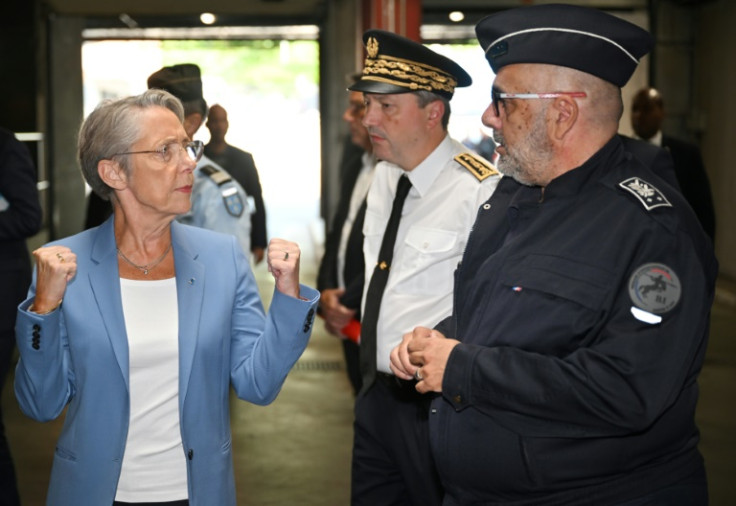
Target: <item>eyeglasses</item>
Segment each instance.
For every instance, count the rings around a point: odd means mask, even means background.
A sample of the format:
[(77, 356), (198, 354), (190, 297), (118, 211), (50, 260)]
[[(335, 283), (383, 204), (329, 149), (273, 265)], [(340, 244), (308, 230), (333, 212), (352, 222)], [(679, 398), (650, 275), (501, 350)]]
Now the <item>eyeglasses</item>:
[(113, 156), (135, 154), (140, 154), (157, 153), (164, 163), (169, 163), (175, 156), (178, 157), (182, 151), (185, 152), (190, 159), (195, 162), (199, 161), (201, 158), (203, 153), (204, 145), (202, 141), (173, 142), (166, 144), (155, 150), (116, 153)]
[(545, 99), (556, 98), (562, 96), (567, 96), (579, 98), (587, 97), (586, 92), (561, 92), (539, 93), (505, 93), (495, 88), (491, 88), (491, 93), (492, 103), (496, 116), (500, 116), (499, 103), (503, 104), (505, 99)]

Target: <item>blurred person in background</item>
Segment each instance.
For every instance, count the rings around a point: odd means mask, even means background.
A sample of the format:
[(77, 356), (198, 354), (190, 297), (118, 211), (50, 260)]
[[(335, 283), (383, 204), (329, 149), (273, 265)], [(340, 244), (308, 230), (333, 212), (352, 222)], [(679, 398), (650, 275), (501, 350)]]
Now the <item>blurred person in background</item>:
[[(360, 307), (364, 283), (363, 230), (366, 207), (366, 196), (374, 175), (376, 162), (368, 132), (362, 122), (365, 111), (362, 92), (349, 91), (348, 104), (342, 117), (349, 127), (348, 143), (344, 147), (340, 170), (341, 177), (340, 198), (325, 243), (325, 252), (318, 271), (317, 287), (321, 294), (319, 312), (325, 321), (325, 327), (330, 334), (341, 337), (348, 376), (355, 394), (360, 391), (362, 384), (359, 359)], [(350, 84), (357, 82), (361, 74), (352, 75)]]
[(249, 199), (249, 206), (251, 225), (250, 247), (254, 263), (259, 264), (263, 259), (267, 241), (266, 213), (259, 176), (252, 154), (227, 143), (225, 137), (229, 128), (228, 113), (220, 104), (210, 106), (206, 124), (211, 136), (210, 142), (205, 145), (204, 154), (211, 160), (225, 169), (244, 189)]
[(674, 163), (674, 170), (678, 185), (683, 195), (695, 212), (705, 231), (711, 239), (715, 239), (716, 220), (710, 184), (699, 147), (692, 143), (673, 137), (662, 132), (662, 126), (665, 116), (664, 101), (659, 91), (650, 87), (646, 87), (639, 90), (632, 99), (631, 118), (632, 127), (637, 137), (669, 151)]

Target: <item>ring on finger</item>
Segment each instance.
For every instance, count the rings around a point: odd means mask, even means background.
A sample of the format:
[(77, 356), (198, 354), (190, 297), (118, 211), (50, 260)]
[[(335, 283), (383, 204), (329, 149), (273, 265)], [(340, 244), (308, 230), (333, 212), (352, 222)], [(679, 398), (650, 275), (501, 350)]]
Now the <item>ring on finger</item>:
[(283, 260), (285, 261), (288, 260), (289, 256), (289, 252), (287, 251), (284, 252), (284, 256)]
[(418, 381), (422, 381), (423, 379), (423, 377), (420, 371), (421, 371), (421, 368), (417, 368), (414, 374), (414, 379)]
[(60, 262), (63, 263), (65, 262), (65, 260), (63, 256), (59, 253), (57, 251), (56, 255)]

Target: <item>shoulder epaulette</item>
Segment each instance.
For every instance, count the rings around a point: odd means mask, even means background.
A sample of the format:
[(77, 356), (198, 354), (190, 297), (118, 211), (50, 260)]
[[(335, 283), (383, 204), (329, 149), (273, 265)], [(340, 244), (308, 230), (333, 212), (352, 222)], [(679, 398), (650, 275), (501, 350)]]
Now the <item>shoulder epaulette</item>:
[(661, 191), (651, 184), (637, 177), (631, 177), (621, 182), (617, 185), (635, 197), (644, 207), (648, 212), (657, 207), (672, 207), (672, 205)]
[(221, 193), (227, 212), (234, 217), (240, 217), (243, 213), (245, 206), (243, 199), (234, 184), (224, 187), (222, 186), (233, 181), (230, 175), (224, 171), (213, 166), (208, 165), (201, 168), (200, 170), (214, 182), (217, 184)]
[(480, 181), (482, 181), (490, 176), (499, 175), (498, 170), (488, 161), (482, 157), (472, 152), (464, 152), (455, 156), (454, 160), (464, 167)]
[(206, 165), (199, 170), (215, 182), (219, 186), (231, 181), (232, 179), (227, 173), (211, 165)]

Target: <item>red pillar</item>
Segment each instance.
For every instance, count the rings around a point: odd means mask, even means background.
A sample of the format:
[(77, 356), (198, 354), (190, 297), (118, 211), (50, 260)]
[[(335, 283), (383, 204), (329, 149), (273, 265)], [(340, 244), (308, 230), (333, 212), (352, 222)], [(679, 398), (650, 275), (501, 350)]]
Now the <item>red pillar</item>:
[(421, 15), (421, 0), (362, 0), (362, 21), (363, 31), (370, 29), (380, 29), (390, 31), (421, 43), (420, 35)]

